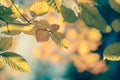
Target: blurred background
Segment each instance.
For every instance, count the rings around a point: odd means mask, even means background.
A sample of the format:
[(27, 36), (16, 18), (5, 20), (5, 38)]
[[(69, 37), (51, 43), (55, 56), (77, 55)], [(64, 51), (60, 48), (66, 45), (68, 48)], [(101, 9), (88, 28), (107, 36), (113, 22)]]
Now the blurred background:
[[(68, 49), (61, 48), (56, 45), (51, 39), (49, 41), (42, 43), (37, 43), (35, 37), (22, 33), (19, 35), (14, 37), (14, 41), (13, 45), (9, 50), (17, 53), (23, 56), (29, 63), (31, 67), (31, 72), (29, 73), (24, 73), (16, 71), (8, 67), (9, 66), (4, 67), (4, 69), (0, 68), (0, 80), (120, 80), (120, 61), (111, 61), (103, 60), (103, 52), (106, 46), (114, 42), (119, 41), (120, 41), (120, 32), (116, 33), (113, 29), (110, 33), (101, 33), (96, 29), (87, 27), (84, 22), (80, 19), (75, 23), (72, 24), (63, 22), (63, 20), (62, 16), (54, 11), (49, 11), (49, 13), (44, 16), (40, 17), (40, 19), (44, 19), (48, 21), (51, 24), (59, 24), (60, 26), (59, 32), (65, 33), (66, 38), (67, 38), (69, 46)], [(98, 9), (102, 15), (109, 25), (111, 25), (111, 23), (115, 18), (120, 17), (120, 14), (119, 14), (111, 9), (108, 3), (108, 0), (97, 0), (99, 4), (103, 6), (99, 6)], [(34, 1), (32, 0), (25, 0), (27, 1), (21, 0), (16, 0), (16, 4), (17, 3), (22, 7), (23, 7), (32, 3)], [(108, 18), (105, 16), (109, 14)]]

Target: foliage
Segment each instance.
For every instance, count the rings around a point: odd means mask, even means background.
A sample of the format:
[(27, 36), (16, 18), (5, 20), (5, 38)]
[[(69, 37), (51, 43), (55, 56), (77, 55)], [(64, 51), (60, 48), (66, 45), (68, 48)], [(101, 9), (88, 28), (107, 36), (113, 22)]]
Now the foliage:
[[(14, 0), (0, 0), (0, 22), (2, 33), (3, 34), (9, 35), (12, 37), (0, 37), (0, 47), (1, 55), (3, 60), (0, 60), (0, 65), (4, 62), (14, 69), (24, 72), (29, 72), (30, 70), (30, 68), (26, 60), (21, 56), (13, 52), (7, 52), (8, 49), (12, 46), (13, 38), (11, 38), (15, 35), (18, 35), (23, 32), (23, 33), (37, 37), (36, 38), (37, 42), (43, 42), (47, 41), (51, 38), (57, 45), (61, 47), (67, 48), (69, 47), (65, 44), (63, 43), (67, 42), (67, 40), (64, 34), (58, 31), (61, 26), (58, 24), (51, 24), (46, 20), (41, 19), (37, 19), (35, 18), (41, 17), (47, 14), (49, 11), (54, 9), (57, 13), (62, 15), (64, 22), (73, 24), (77, 22), (81, 18), (88, 27), (97, 29), (102, 33), (108, 33), (112, 30), (111, 29), (115, 30), (116, 32), (116, 33), (120, 31), (120, 22), (119, 18), (113, 21), (111, 26), (106, 21), (102, 16), (97, 7), (99, 6), (99, 2), (98, 5), (94, 4), (95, 3), (91, 1), (90, 3), (86, 1), (86, 2), (78, 0), (75, 1), (73, 0), (68, 1), (68, 3), (64, 0), (39, 0), (31, 5), (29, 9), (29, 15), (27, 14), (23, 14), (25, 13), (23, 9), (17, 4), (14, 3)], [(118, 42), (117, 42), (110, 45), (105, 49), (104, 54), (104, 58), (108, 59), (109, 60), (120, 60), (119, 57), (119, 47), (120, 43)], [(112, 0), (109, 0), (110, 5), (112, 9), (119, 13), (120, 11), (120, 7), (119, 9), (120, 4)], [(73, 3), (73, 5), (71, 4), (70, 6), (70, 3)]]

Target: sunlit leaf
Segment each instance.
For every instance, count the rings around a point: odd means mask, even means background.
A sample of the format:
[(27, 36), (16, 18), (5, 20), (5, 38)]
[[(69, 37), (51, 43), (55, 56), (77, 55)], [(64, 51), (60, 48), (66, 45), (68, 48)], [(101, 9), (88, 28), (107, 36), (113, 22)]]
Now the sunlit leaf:
[(51, 31), (56, 31), (61, 27), (57, 24), (51, 24), (49, 28)]
[(63, 6), (61, 6), (61, 12), (65, 22), (73, 23), (77, 21), (78, 19), (75, 14), (72, 10), (67, 8)]
[(50, 33), (47, 31), (43, 29), (37, 29), (35, 33), (36, 38), (37, 42), (43, 42), (48, 41), (50, 37)]
[(5, 51), (9, 49), (12, 45), (13, 39), (12, 37), (0, 37), (0, 51)]
[(50, 25), (46, 20), (42, 20), (38, 21), (39, 20), (34, 20), (33, 23), (36, 27), (36, 28), (41, 29), (46, 29), (50, 27)]
[(112, 28), (117, 32), (119, 32), (120, 30), (120, 18), (117, 19), (112, 22)]
[(14, 4), (14, 0), (0, 0), (0, 4), (4, 5), (6, 7), (11, 7), (12, 5), (12, 1)]
[(64, 34), (59, 32), (51, 32), (51, 37), (54, 42), (59, 46), (62, 47), (67, 48), (66, 44), (63, 44), (66, 42)]
[(60, 12), (61, 1), (63, 0), (46, 0), (47, 2), (50, 6), (50, 7), (54, 8), (57, 12)]
[(113, 10), (114, 8), (115, 11), (120, 13), (120, 1), (118, 0), (109, 0), (109, 3)]
[(104, 59), (111, 60), (117, 60), (115, 61), (120, 60), (120, 42), (116, 42), (109, 45), (109, 46), (105, 48), (104, 53)]
[(108, 26), (110, 28), (107, 24), (106, 22), (101, 15), (95, 6), (83, 5), (82, 6), (82, 18), (86, 24), (90, 27), (94, 27), (103, 32), (107, 32)]
[(0, 72), (4, 67), (3, 58), (1, 56), (0, 59)]
[[(8, 25), (2, 26), (2, 33), (4, 33), (8, 35), (18, 35), (22, 32), (23, 32), (27, 34), (34, 35), (35, 32), (34, 27), (35, 29), (34, 25), (21, 24), (17, 25), (19, 24), (15, 25), (16, 24), (10, 24)], [(9, 30), (9, 31), (8, 32), (8, 30)]]
[(12, 17), (13, 12), (12, 11), (11, 9), (0, 5), (0, 19), (1, 19), (7, 22), (15, 20), (15, 17)]
[[(20, 6), (16, 4), (14, 4), (11, 8), (12, 12), (13, 12), (12, 16), (15, 17), (20, 17), (21, 15), (19, 12), (23, 13), (22, 7), (21, 9)], [(18, 10), (19, 10), (19, 11), (18, 12)]]
[(30, 72), (30, 67), (28, 63), (23, 57), (18, 54), (11, 52), (6, 52), (2, 54), (2, 56), (5, 62), (6, 63), (13, 69), (23, 72)]
[(37, 2), (32, 5), (30, 9), (30, 11), (33, 17), (34, 16), (39, 16), (43, 15), (47, 13), (49, 8), (47, 3), (44, 1), (40, 1), (42, 2)]

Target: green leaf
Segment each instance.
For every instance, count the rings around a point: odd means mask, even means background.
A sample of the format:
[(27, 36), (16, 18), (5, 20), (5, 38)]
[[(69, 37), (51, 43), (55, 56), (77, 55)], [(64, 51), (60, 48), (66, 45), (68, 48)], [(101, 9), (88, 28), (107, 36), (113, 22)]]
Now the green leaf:
[(5, 22), (9, 22), (10, 21), (11, 22), (15, 20), (17, 18), (13, 17), (12, 18), (12, 14), (14, 14), (11, 9), (3, 6), (0, 6), (0, 19), (4, 20)]
[[(22, 32), (23, 32), (30, 35), (34, 35), (35, 33), (35, 26), (34, 25), (24, 24), (9, 24), (8, 26), (6, 25), (2, 26), (2, 33), (9, 35), (18, 35)], [(8, 32), (8, 30), (9, 30), (9, 31)]]
[(51, 32), (51, 37), (54, 42), (59, 46), (62, 47), (67, 48), (67, 46), (63, 44), (65, 43), (63, 42), (65, 38), (64, 34), (59, 32)]
[[(120, 13), (120, 1), (119, 0), (109, 0), (109, 3), (112, 9), (114, 9), (116, 12)], [(119, 3), (116, 2), (118, 1)]]
[(109, 29), (110, 28), (107, 24), (106, 22), (101, 15), (95, 6), (83, 5), (82, 6), (82, 18), (85, 23), (90, 27), (94, 27), (103, 32), (109, 32), (108, 28)]
[(120, 30), (120, 18), (117, 19), (112, 22), (112, 28), (117, 32), (119, 32)]
[(76, 22), (78, 19), (75, 14), (72, 10), (67, 8), (63, 6), (61, 6), (61, 12), (65, 22), (72, 23)]
[(9, 49), (12, 45), (13, 39), (12, 37), (0, 37), (0, 51), (5, 51)]
[(30, 72), (30, 67), (26, 60), (21, 56), (18, 54), (11, 52), (6, 52), (2, 54), (3, 59), (5, 62), (6, 63), (13, 69), (23, 72)]
[(58, 12), (60, 12), (61, 0), (46, 0), (48, 4), (49, 5), (51, 5), (49, 6), (53, 8)]
[(47, 3), (44, 1), (40, 1), (42, 2), (37, 2), (32, 5), (30, 9), (30, 11), (33, 17), (34, 16), (41, 16), (47, 13), (49, 8)]
[(104, 59), (111, 60), (115, 60), (116, 61), (120, 60), (120, 42), (117, 42), (113, 43), (106, 47), (104, 51)]

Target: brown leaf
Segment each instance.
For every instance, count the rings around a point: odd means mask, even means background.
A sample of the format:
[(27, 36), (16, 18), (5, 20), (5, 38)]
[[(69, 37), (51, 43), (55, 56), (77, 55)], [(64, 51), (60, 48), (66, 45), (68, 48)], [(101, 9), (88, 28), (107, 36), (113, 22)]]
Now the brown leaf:
[(48, 41), (50, 37), (50, 33), (47, 31), (43, 29), (37, 29), (35, 33), (37, 42), (43, 42)]
[(57, 24), (53, 24), (49, 26), (51, 27), (49, 29), (52, 31), (56, 31), (61, 27)]

